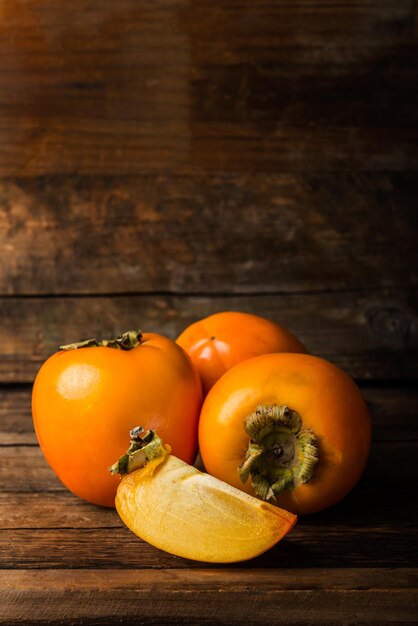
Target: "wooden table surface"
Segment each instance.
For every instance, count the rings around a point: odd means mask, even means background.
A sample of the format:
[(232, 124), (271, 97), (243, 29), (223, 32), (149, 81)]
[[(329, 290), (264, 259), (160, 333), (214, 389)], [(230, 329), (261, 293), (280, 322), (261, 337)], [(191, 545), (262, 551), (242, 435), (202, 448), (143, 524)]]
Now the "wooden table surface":
[[(15, 0), (0, 5), (0, 624), (156, 624), (418, 624), (417, 562), (418, 376), (417, 306), (418, 228), (418, 12), (415, 0), (258, 0), (118, 0), (56, 2), (52, 0)], [(84, 503), (64, 489), (41, 455), (33, 430), (30, 411), (31, 384), (40, 365), (59, 345), (91, 336), (111, 337), (131, 327), (175, 337), (188, 323), (221, 309), (248, 311), (274, 319), (298, 335), (312, 353), (330, 359), (356, 379), (366, 397), (373, 420), (373, 443), (366, 473), (352, 493), (334, 508), (299, 520), (294, 530), (271, 551), (249, 562), (227, 566), (190, 562), (159, 551), (128, 532), (114, 512)]]
[(35, 441), (29, 411), (29, 390), (2, 390), (0, 408), (2, 427), (0, 502), (1, 531), (0, 612), (2, 623), (83, 624), (243, 624), (346, 623), (383, 624), (416, 623), (418, 597), (416, 560), (417, 513), (416, 482), (418, 455), (416, 416), (418, 395), (415, 390), (372, 385), (364, 388), (374, 419), (374, 440), (368, 468), (358, 487), (340, 504), (323, 513), (301, 519), (293, 531), (271, 551), (249, 562), (228, 566), (218, 566), (188, 561), (157, 550), (137, 538), (124, 526), (115, 512), (85, 503), (65, 490), (48, 467)]

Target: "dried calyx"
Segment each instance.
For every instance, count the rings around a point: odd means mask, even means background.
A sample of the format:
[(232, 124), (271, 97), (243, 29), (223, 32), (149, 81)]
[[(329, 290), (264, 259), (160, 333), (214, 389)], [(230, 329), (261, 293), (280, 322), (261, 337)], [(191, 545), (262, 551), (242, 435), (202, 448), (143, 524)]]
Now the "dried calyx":
[(75, 343), (60, 346), (60, 350), (71, 350), (92, 347), (107, 347), (126, 351), (137, 347), (142, 342), (142, 334), (140, 330), (130, 330), (111, 340), (98, 340), (94, 338)]
[(143, 467), (149, 462), (169, 454), (171, 450), (169, 446), (164, 444), (154, 430), (144, 431), (143, 426), (137, 426), (130, 431), (130, 445), (126, 453), (120, 457), (118, 461), (108, 468), (111, 474), (117, 474), (124, 475)]
[(256, 495), (264, 500), (275, 500), (280, 493), (295, 488), (299, 485), (308, 481), (312, 478), (314, 467), (318, 460), (318, 448), (316, 436), (311, 430), (304, 428), (299, 414), (285, 405), (259, 405), (251, 415), (247, 417), (244, 423), (244, 429), (251, 439), (242, 465), (238, 468), (240, 479), (244, 484), (250, 476)]

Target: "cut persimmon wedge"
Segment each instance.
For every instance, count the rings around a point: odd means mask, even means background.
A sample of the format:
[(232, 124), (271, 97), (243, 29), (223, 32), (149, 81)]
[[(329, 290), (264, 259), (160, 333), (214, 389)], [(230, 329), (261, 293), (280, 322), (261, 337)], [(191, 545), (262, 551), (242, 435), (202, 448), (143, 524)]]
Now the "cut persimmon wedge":
[[(142, 539), (160, 549), (181, 557), (205, 562), (224, 563), (248, 560), (268, 550), (287, 534), (295, 524), (297, 517), (293, 514), (249, 495), (187, 464), (171, 454), (168, 446), (164, 446), (155, 433), (148, 431), (143, 438), (131, 437), (131, 449), (112, 469), (113, 472), (125, 473), (117, 490), (116, 509), (126, 526)], [(145, 462), (141, 469), (134, 468)]]

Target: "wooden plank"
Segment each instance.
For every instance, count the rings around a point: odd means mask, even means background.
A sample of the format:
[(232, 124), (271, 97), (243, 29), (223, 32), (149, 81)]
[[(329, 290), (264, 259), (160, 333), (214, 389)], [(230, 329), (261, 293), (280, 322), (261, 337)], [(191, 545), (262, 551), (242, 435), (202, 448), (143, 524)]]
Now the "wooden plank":
[(0, 448), (0, 456), (1, 460), (0, 471), (0, 491), (25, 491), (23, 492), (61, 491), (65, 489), (48, 465), (41, 452), (38, 446), (6, 446)]
[(224, 310), (242, 310), (262, 315), (278, 322), (300, 337), (310, 352), (333, 361), (356, 379), (416, 380), (418, 374), (417, 363), (417, 338), (416, 291), (403, 289), (370, 291), (230, 297), (173, 296), (163, 295), (72, 298), (0, 298), (2, 323), (0, 329), (0, 382), (31, 382), (42, 362), (62, 344), (93, 336), (112, 337), (127, 329), (140, 327), (144, 331), (160, 332), (174, 338), (190, 323), (211, 313)]
[(31, 409), (31, 388), (14, 388), (0, 387), (0, 445), (11, 445), (36, 444), (37, 440), (34, 432)]
[(372, 417), (373, 431), (373, 437), (375, 441), (383, 441), (392, 442), (412, 440), (418, 440), (418, 389), (409, 387), (391, 388), (383, 386), (377, 386), (374, 388), (361, 388), (367, 402)]
[(243, 562), (239, 567), (223, 566), (199, 569), (191, 572), (183, 569), (155, 570), (136, 568), (125, 571), (119, 569), (105, 568), (99, 572), (94, 570), (75, 570), (70, 580), (66, 570), (44, 571), (5, 569), (0, 570), (0, 586), (3, 590), (30, 591), (36, 592), (48, 587), (51, 591), (95, 589), (98, 583), (103, 591), (114, 591), (117, 587), (121, 592), (135, 589), (146, 594), (148, 585), (161, 586), (175, 590), (187, 589), (192, 590), (195, 586), (197, 592), (203, 588), (209, 591), (218, 590), (221, 579), (225, 581), (225, 591), (250, 591), (259, 584), (268, 592), (290, 590), (301, 591), (310, 589), (344, 591), (410, 589), (417, 591), (418, 573), (417, 568), (398, 568), (394, 571), (383, 568), (329, 568), (325, 573), (316, 568), (298, 568), (296, 577), (293, 569), (278, 567), (275, 571), (261, 568), (253, 569)]
[(416, 571), (407, 569), (387, 570), (368, 568), (332, 569), (322, 572), (317, 569), (301, 569), (297, 571), (281, 568), (276, 570), (259, 570), (209, 569), (189, 572), (185, 570), (147, 570), (139, 569), (127, 571), (105, 569), (100, 572), (56, 570), (52, 572), (6, 570), (0, 573), (0, 621), (10, 624), (32, 623), (57, 624), (113, 624), (120, 621), (124, 624), (136, 625), (161, 623), (215, 626), (222, 624), (233, 626), (252, 624), (387, 624), (414, 623), (417, 605)]
[[(26, 529), (0, 530), (0, 552), (2, 567), (21, 569), (64, 569), (135, 568), (139, 566), (146, 568), (175, 568), (194, 569), (202, 567), (201, 563), (180, 558), (157, 549), (141, 540), (127, 529), (113, 528), (84, 528)], [(416, 524), (388, 524), (380, 523), (373, 526), (363, 524), (336, 524), (322, 523), (310, 524), (302, 520), (288, 536), (266, 553), (252, 560), (249, 566), (253, 568), (277, 568), (278, 564), (282, 567), (417, 567), (417, 558), (413, 548), (418, 529)]]
[(92, 505), (76, 497), (68, 491), (55, 492), (31, 493), (0, 492), (0, 530), (27, 529), (71, 529), (120, 528), (124, 526), (114, 509)]
[[(418, 439), (418, 423), (416, 418), (418, 411), (418, 389), (414, 386), (401, 385), (396, 387), (388, 387), (377, 383), (374, 387), (361, 386), (362, 391), (370, 410), (373, 427), (373, 441), (409, 441)], [(8, 445), (37, 444), (37, 440), (34, 432), (31, 411), (31, 388), (0, 387), (0, 445)]]
[(70, 172), (96, 174), (205, 170), (244, 171), (290, 169), (403, 169), (418, 166), (417, 132), (417, 45), (413, 0), (351, 2), (346, 0), (324, 2), (314, 8), (309, 0), (272, 2), (265, 0), (260, 2), (219, 0), (215, 3), (188, 3), (183, 0), (158, 0), (139, 7), (135, 0), (103, 1), (94, 5), (86, 0), (75, 0), (69, 8), (52, 0), (16, 0), (3, 9), (0, 35), (0, 175), (33, 175)]
[(418, 249), (416, 245), (418, 178), (415, 172), (391, 173), (332, 173), (322, 174), (247, 174), (190, 176), (153, 176), (106, 178), (76, 177), (0, 180), (0, 295), (159, 292), (222, 294), (287, 293), (338, 290), (397, 288), (417, 286)]

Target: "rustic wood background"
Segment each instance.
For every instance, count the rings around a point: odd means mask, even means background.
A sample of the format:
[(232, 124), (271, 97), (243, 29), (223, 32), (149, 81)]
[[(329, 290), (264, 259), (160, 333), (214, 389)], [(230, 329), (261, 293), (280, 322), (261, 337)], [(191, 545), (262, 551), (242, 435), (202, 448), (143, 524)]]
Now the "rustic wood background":
[[(418, 615), (416, 564), (418, 400), (417, 282), (418, 252), (418, 8), (416, 0), (118, 0), (55, 2), (51, 0), (0, 0), (0, 572), (0, 623), (96, 624), (111, 623), (253, 624), (270, 623), (415, 623)], [(39, 365), (58, 345), (91, 336), (111, 336), (134, 326), (175, 337), (189, 322), (219, 310), (246, 310), (278, 321), (298, 335), (311, 351), (345, 368), (363, 388), (374, 422), (374, 442), (369, 466), (358, 488), (338, 507), (303, 521), (275, 550), (243, 566), (216, 568), (175, 559), (140, 542), (123, 527), (114, 513), (82, 503), (63, 489), (39, 453), (30, 418), (30, 387)]]

